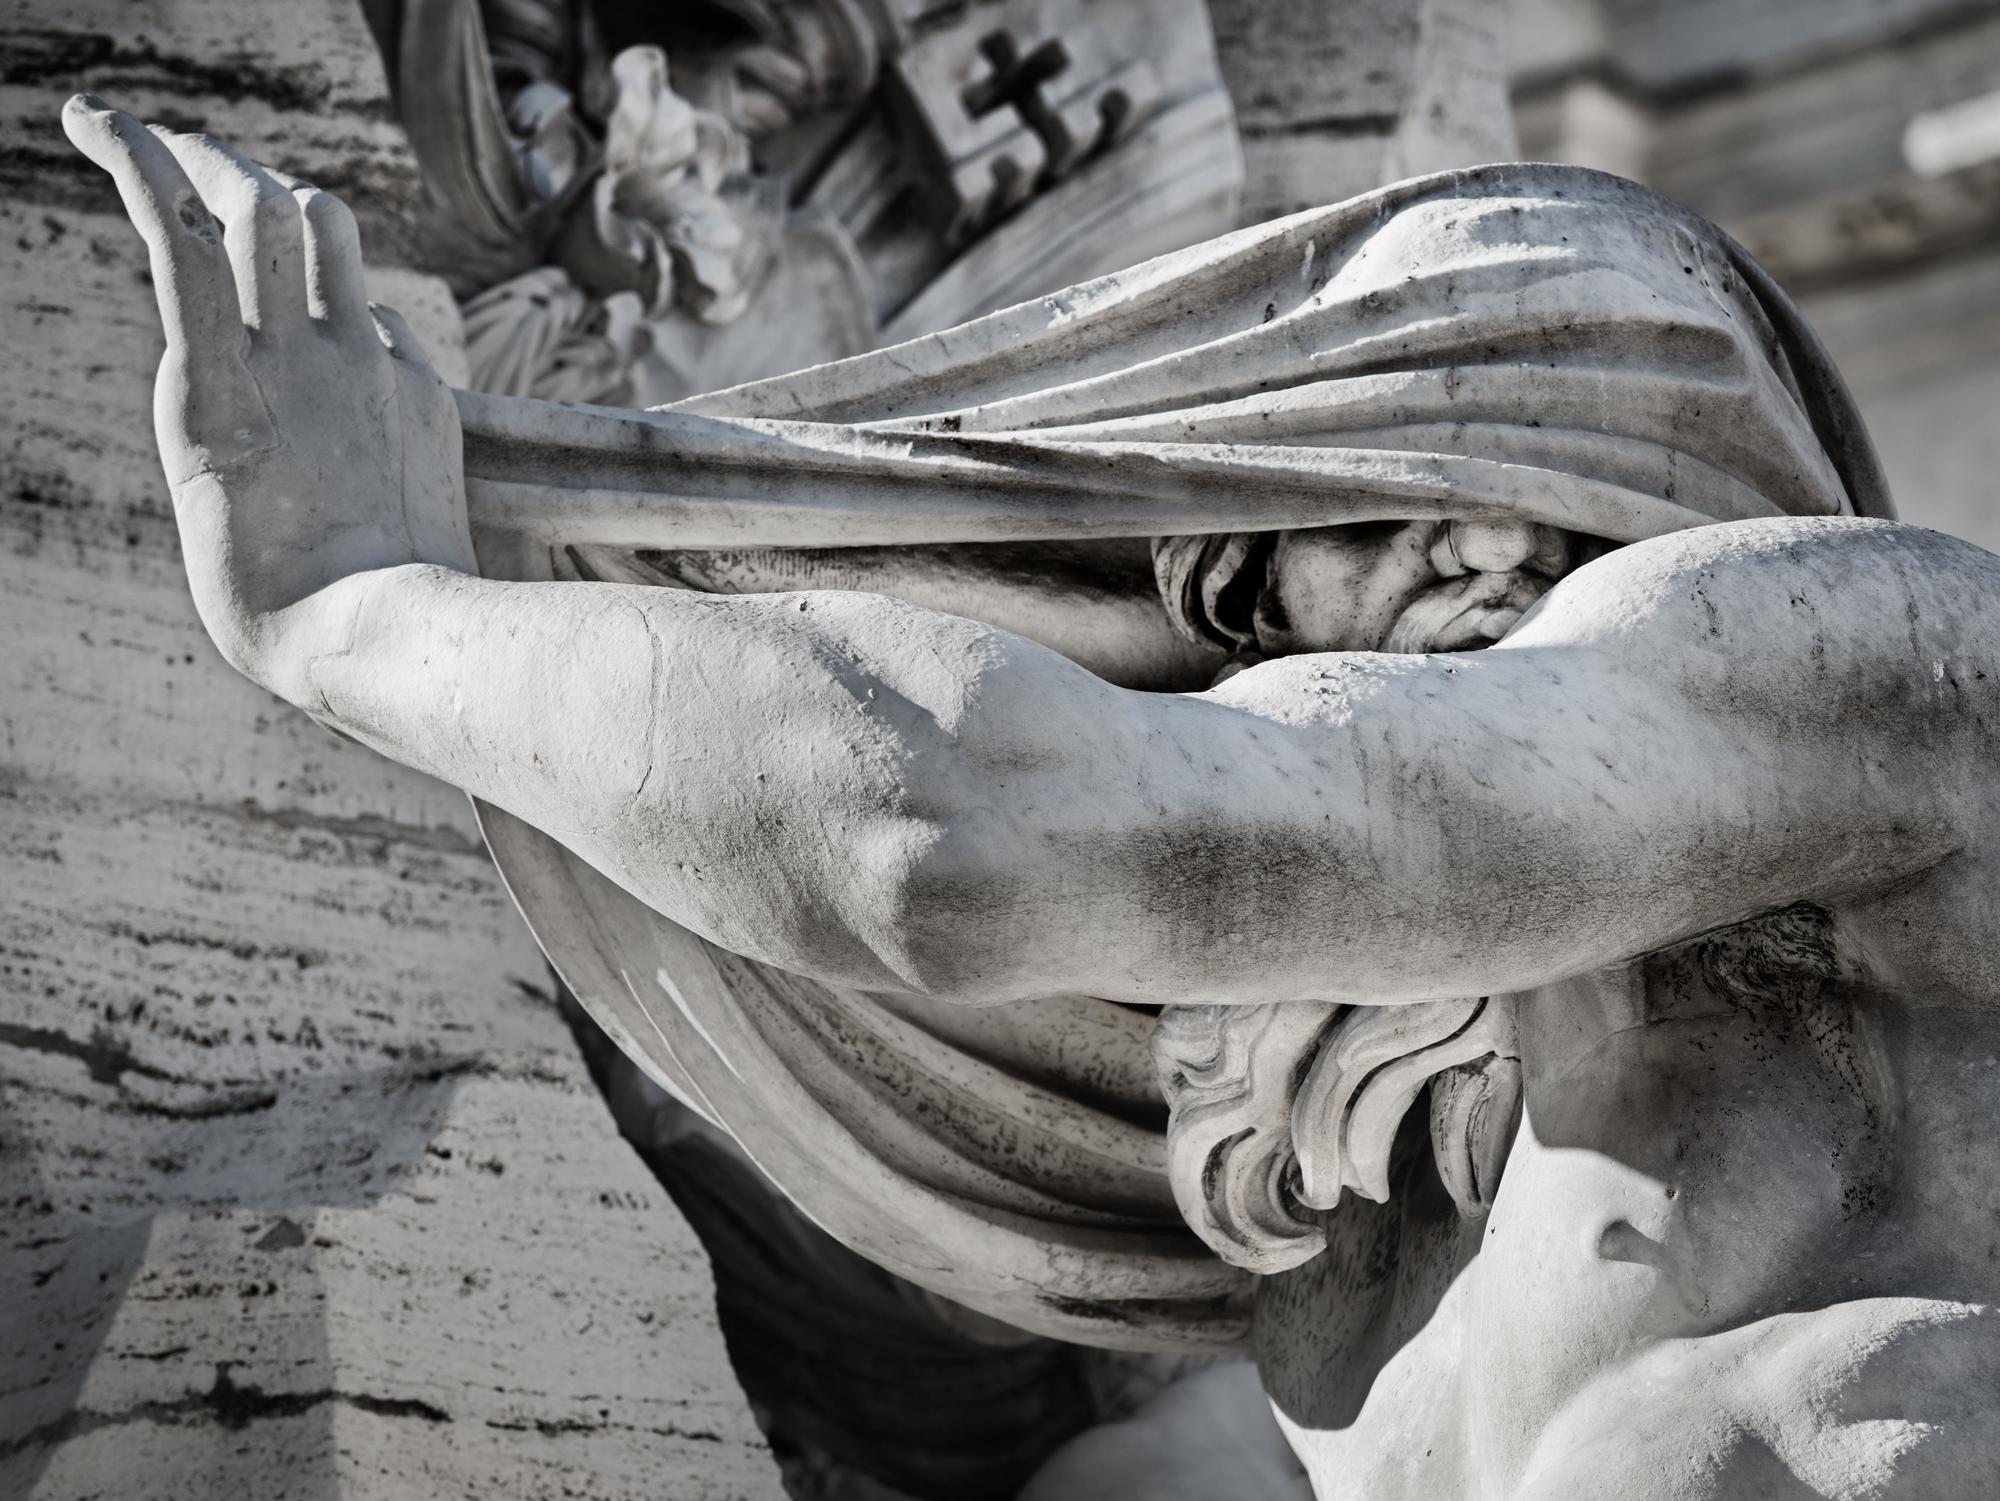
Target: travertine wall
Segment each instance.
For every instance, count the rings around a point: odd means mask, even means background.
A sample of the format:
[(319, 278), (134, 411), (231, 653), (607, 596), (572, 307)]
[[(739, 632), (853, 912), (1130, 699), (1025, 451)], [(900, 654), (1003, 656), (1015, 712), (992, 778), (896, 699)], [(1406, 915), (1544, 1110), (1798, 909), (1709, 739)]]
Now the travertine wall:
[[(181, 128), (206, 128), (350, 198), (378, 265), (405, 261), (415, 180), (358, 7), (336, 0), (269, 6), (238, 0), (11, 0), (0, 8), (0, 783), (0, 1497), (731, 1497), (776, 1495), (776, 1474), (722, 1354), (707, 1263), (677, 1211), (615, 1132), (548, 994), (541, 959), (496, 882), (462, 797), (330, 736), (226, 670), (189, 607), (147, 413), (160, 340), (142, 250), (105, 181), (63, 142), (56, 110), (79, 87)], [(382, 290), (425, 328), (448, 369), (456, 317), (437, 285), (391, 270)]]

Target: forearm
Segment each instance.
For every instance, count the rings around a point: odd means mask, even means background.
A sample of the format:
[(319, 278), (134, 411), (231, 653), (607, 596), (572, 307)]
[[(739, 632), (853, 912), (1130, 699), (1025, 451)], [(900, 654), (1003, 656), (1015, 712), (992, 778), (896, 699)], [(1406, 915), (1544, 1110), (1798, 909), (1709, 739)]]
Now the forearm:
[[(387, 756), (506, 807), (567, 839), (590, 835), (637, 786), (653, 754), (644, 734), (654, 687), (650, 644), (633, 613), (610, 610), (605, 590), (579, 589), (567, 600), (551, 586), (498, 583), (455, 571), (414, 564), (350, 575), (301, 603), (278, 628), (263, 679), (273, 690), (329, 726)], [(623, 710), (623, 734), (604, 733), (615, 710)]]
[(910, 765), (950, 754), (951, 729), (979, 674), (980, 627), (862, 596), (798, 595), (727, 598), (607, 585), (501, 583), (418, 565), (353, 577), (319, 595), (288, 629), (290, 671), (270, 685), (328, 724), (392, 758), (461, 787), (548, 832), (659, 911), (733, 949), (836, 981), (900, 989), (891, 930), (901, 883), (936, 828), (907, 782)]

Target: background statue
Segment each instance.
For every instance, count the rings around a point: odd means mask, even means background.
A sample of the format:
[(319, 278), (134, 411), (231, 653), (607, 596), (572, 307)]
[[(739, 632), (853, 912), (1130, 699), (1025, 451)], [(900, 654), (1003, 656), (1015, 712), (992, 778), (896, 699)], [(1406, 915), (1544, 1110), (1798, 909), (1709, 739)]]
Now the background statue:
[[(758, 1018), (701, 989), (698, 956), (743, 953), (819, 987), (786, 997), (837, 1038), (848, 998), (914, 1014), (1083, 994), (1122, 1004), (1232, 1008), (1169, 1020), (1160, 1050), (1178, 1132), (1241, 1108), (1253, 1156), (1206, 1135), (1173, 1190), (1211, 1245), (1262, 1271), (1256, 1334), (1266, 1380), (1321, 1493), (1758, 1495), (1784, 1476), (1839, 1494), (1981, 1492), (1987, 1257), (1965, 1214), (1986, 1169), (1969, 1126), (1989, 1111), (1986, 917), (1992, 560), (1973, 548), (1875, 520), (1887, 502), (1838, 382), (1786, 305), (1723, 236), (1638, 189), (1586, 173), (1506, 168), (1436, 179), (1234, 238), (922, 344), (726, 398), (724, 430), (678, 457), (708, 413), (598, 420), (469, 403), (468, 453), (522, 457), (515, 489), (570, 490), (616, 515), (650, 485), (659, 515), (736, 518), (820, 484), (904, 488), (915, 510), (1002, 532), (1079, 504), (1150, 534), (1174, 518), (1278, 539), (1155, 549), (1181, 623), (1262, 657), (1207, 694), (1135, 693), (990, 626), (864, 595), (711, 596), (478, 578), (453, 401), (393, 314), (370, 319), (345, 213), (212, 145), (77, 105), (71, 132), (115, 176), (152, 248), (169, 343), (156, 410), (198, 607), (229, 660), (329, 725), (464, 787), (570, 852), (569, 883), (604, 882), (662, 921), (594, 936), (597, 955), (662, 957), (578, 992), (798, 1196), (778, 1160), (881, 1164), (865, 1202), (940, 1235), (928, 1276), (1011, 1317), (1122, 1318), (1138, 1339), (1230, 1331), (1230, 1277), (1184, 1311), (1201, 1259), (1118, 1239), (1092, 1173), (1053, 1203), (991, 1203), (897, 1165), (895, 1141), (837, 1138), (792, 1094)], [(490, 509), (510, 477), (493, 465), (470, 490), (502, 532), (566, 515), (554, 502)], [(1435, 1067), (1453, 1077), (1402, 1151), (1395, 1122)], [(1350, 656), (1355, 647), (1458, 648), (1500, 637), (1492, 652)], [(1674, 1415), (1631, 1442), (1633, 1391)], [(986, 1231), (954, 1246), (954, 1197)], [(922, 1254), (890, 1219), (884, 1254)]]

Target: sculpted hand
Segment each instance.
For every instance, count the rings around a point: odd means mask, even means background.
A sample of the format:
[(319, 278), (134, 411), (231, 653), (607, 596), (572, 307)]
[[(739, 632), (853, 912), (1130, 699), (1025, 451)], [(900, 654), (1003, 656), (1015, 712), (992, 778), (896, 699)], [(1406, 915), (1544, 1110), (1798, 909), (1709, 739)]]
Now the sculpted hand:
[(155, 386), (155, 425), (197, 609), (224, 656), (247, 675), (290, 697), (318, 591), (351, 574), (418, 561), (471, 571), (457, 406), (398, 314), (367, 303), (356, 224), (339, 199), (267, 170), (206, 137), (151, 129), (85, 95), (63, 110), (70, 141), (114, 178), (127, 211), (147, 243), (167, 343)]

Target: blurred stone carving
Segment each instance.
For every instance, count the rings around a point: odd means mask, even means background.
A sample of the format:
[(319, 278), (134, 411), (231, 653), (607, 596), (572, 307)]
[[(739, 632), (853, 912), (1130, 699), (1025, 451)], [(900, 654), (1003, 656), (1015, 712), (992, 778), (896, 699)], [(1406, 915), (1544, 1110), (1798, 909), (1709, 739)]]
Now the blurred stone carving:
[(651, 343), (640, 298), (629, 291), (596, 300), (576, 286), (560, 266), (542, 266), (475, 295), (462, 306), (468, 362), (474, 380), (485, 390), (552, 401), (633, 405), (633, 369)]
[(1338, 4), (1292, 4), (1263, 0), (1210, 0), (1220, 65), (1237, 107), (1246, 153), (1245, 216), (1252, 221), (1307, 209), (1405, 177), (1445, 168), (1516, 159), (1519, 155), (1509, 101), (1507, 7), (1488, 0), (1344, 0)]
[[(651, 46), (626, 49), (610, 61), (614, 100), (606, 126), (600, 170), (551, 247), (558, 261), (579, 284), (600, 297), (633, 291), (648, 317), (660, 319), (676, 308), (707, 323), (728, 323), (743, 313), (760, 254), (767, 255), (775, 224), (775, 206), (755, 202), (775, 190), (770, 184), (761, 195), (751, 183), (748, 140), (724, 118), (696, 109), (669, 87), (664, 53)], [(764, 219), (762, 236), (752, 226), (752, 219)]]
[(1071, 172), (1085, 156), (1116, 141), (1158, 106), (1162, 89), (1158, 75), (1148, 58), (1119, 54), (1095, 26), (1086, 7), (1053, 16), (1041, 0), (1009, 0), (971, 10), (915, 42), (894, 62), (892, 103), (903, 131), (918, 154), (926, 178), (923, 211), (940, 227), (948, 244), (958, 244)]
[[(432, 256), (468, 304), (473, 384), (487, 390), (650, 405), (858, 352), (1202, 238), (1234, 224), (1241, 158), (1200, 0), (986, 0), (950, 7), (895, 0), (746, 0), (720, 8), (735, 29), (701, 28), (680, 12), (613, 31), (584, 0), (406, 0), (379, 24), (397, 39), (399, 105), (433, 194)], [(606, 303), (628, 292), (642, 305), (639, 323)], [(746, 324), (742, 314), (759, 298), (782, 310)]]

